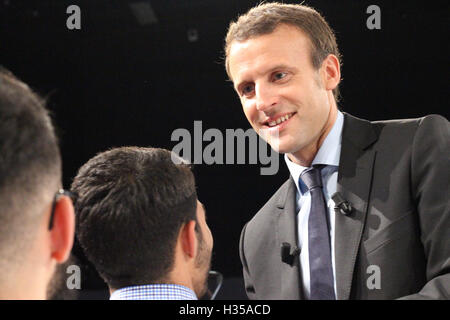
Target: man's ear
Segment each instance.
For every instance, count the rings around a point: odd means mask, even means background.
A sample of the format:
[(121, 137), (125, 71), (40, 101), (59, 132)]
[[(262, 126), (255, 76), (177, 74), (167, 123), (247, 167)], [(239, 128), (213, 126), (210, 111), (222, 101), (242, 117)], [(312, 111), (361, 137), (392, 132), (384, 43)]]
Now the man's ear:
[(190, 258), (195, 258), (197, 250), (198, 242), (195, 229), (196, 223), (196, 221), (192, 220), (183, 225), (180, 232), (180, 237), (182, 249), (186, 256)]
[(340, 81), (341, 76), (340, 69), (340, 64), (339, 60), (335, 55), (331, 54), (330, 53), (324, 61), (323, 61), (321, 69), (323, 70), (323, 80), (325, 85), (325, 89), (330, 90), (331, 90), (335, 89), (338, 85)]
[(68, 258), (73, 245), (75, 229), (75, 221), (74, 208), (71, 199), (67, 196), (61, 196), (61, 198), (56, 202), (54, 211), (53, 224), (50, 237), (51, 241), (51, 257), (55, 259), (59, 263), (65, 262)]

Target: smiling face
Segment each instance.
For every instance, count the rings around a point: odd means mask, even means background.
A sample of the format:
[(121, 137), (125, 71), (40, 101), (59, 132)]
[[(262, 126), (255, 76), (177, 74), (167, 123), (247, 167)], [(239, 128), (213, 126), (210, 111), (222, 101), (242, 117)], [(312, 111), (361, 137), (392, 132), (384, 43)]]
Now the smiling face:
[(242, 42), (232, 42), (229, 52), (229, 68), (234, 87), (240, 98), (245, 115), (255, 131), (271, 144), (272, 148), (282, 153), (288, 153), (292, 161), (305, 165), (309, 165), (332, 126), (336, 118), (337, 109), (332, 91), (337, 85), (340, 79), (339, 62), (335, 56), (329, 55), (324, 61), (320, 69), (316, 70), (312, 67), (310, 52), (311, 45), (307, 36), (298, 28), (282, 24), (275, 29), (272, 33), (251, 38)]

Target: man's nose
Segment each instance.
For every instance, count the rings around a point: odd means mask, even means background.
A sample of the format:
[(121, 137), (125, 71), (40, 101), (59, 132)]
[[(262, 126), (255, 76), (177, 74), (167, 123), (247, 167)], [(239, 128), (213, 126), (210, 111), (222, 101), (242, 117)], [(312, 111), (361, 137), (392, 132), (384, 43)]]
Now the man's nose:
[(258, 110), (263, 112), (268, 110), (277, 104), (277, 99), (278, 99), (273, 89), (270, 85), (261, 84), (257, 84), (255, 88), (255, 98), (257, 111)]

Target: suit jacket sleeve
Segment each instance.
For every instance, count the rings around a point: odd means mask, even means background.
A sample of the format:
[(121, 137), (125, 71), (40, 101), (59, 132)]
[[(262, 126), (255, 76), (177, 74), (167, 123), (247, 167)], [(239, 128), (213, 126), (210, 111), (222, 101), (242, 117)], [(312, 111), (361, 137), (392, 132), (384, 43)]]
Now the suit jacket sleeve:
[(422, 119), (416, 132), (412, 148), (411, 172), (412, 190), (412, 195), (415, 201), (421, 228), (421, 238), (427, 262), (426, 269), (426, 275), (427, 283), (418, 293), (400, 298), (401, 299), (450, 299), (450, 242), (449, 238), (450, 222), (449, 198), (450, 192), (449, 188), (450, 180), (450, 123), (443, 117), (432, 115)]
[(252, 280), (249, 273), (248, 267), (245, 256), (244, 249), (245, 233), (247, 225), (247, 223), (243, 228), (242, 232), (241, 233), (239, 247), (239, 252), (241, 261), (243, 268), (243, 274), (245, 286), (245, 288), (248, 298), (252, 300), (256, 299), (256, 295)]

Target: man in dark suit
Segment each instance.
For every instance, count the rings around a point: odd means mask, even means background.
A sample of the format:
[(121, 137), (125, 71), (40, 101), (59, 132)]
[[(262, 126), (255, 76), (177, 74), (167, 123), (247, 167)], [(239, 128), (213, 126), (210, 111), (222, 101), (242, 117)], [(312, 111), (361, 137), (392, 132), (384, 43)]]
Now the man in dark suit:
[(418, 119), (370, 122), (339, 111), (337, 105), (340, 76), (340, 57), (333, 32), (320, 14), (307, 6), (269, 3), (254, 8), (230, 25), (226, 40), (226, 68), (241, 101), (245, 115), (254, 129), (269, 142), (274, 149), (284, 154), (291, 176), (244, 228), (241, 235), (240, 252), (247, 295), (252, 299), (450, 299), (450, 252), (449, 175), (450, 125), (444, 117), (433, 115)]

